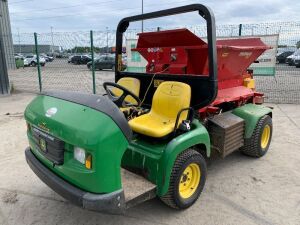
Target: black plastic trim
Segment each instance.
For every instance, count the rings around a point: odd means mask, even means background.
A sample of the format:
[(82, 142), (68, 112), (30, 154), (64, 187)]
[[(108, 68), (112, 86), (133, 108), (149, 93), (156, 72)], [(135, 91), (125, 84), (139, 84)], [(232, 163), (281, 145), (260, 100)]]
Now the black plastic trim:
[(125, 117), (118, 107), (109, 99), (106, 97), (101, 96), (97, 95), (81, 93), (76, 92), (58, 91), (51, 91), (47, 92), (42, 92), (41, 95), (49, 96), (71, 102), (89, 107), (105, 114), (111, 118), (119, 127), (128, 141), (130, 141), (132, 137), (132, 131)]
[[(210, 8), (200, 4), (192, 4), (189, 5), (148, 13), (124, 18), (119, 22), (116, 33), (116, 55), (115, 62), (118, 66), (118, 57), (122, 52), (123, 34), (128, 28), (130, 23), (138, 21), (151, 19), (179, 14), (191, 12), (198, 11), (200, 15), (206, 20), (207, 30), (208, 48), (209, 70), (208, 84), (209, 88), (208, 89), (209, 93), (207, 98), (203, 99), (202, 102), (192, 107), (201, 108), (209, 104), (214, 101), (217, 95), (218, 88), (217, 83), (217, 60), (216, 37), (215, 18), (213, 13)], [(120, 71), (116, 67), (115, 74), (115, 82), (121, 77)], [(127, 76), (130, 76), (131, 72), (126, 72)]]
[(72, 203), (80, 207), (90, 210), (109, 213), (114, 214), (123, 214), (126, 208), (124, 193), (122, 189), (111, 193), (105, 194), (96, 194), (84, 191), (72, 185), (61, 178), (51, 171), (40, 162), (34, 155), (31, 151), (29, 146), (25, 151), (25, 155), (27, 163), (35, 174), (47, 185), (57, 193)]

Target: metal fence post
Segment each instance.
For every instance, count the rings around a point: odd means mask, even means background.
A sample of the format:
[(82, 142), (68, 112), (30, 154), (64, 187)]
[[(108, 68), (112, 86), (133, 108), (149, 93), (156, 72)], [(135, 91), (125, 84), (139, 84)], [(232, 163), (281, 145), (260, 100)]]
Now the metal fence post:
[(242, 36), (242, 24), (239, 24), (239, 36)]
[(96, 90), (95, 77), (95, 71), (94, 56), (94, 51), (93, 36), (93, 32), (91, 29), (90, 34), (91, 49), (92, 65), (92, 71), (93, 87), (93, 94), (96, 94)]
[(5, 95), (10, 94), (9, 83), (8, 73), (7, 68), (7, 64), (5, 56), (4, 48), (3, 35), (2, 37), (1, 27), (0, 30), (0, 95)]
[(37, 34), (35, 31), (34, 35), (35, 45), (35, 51), (37, 59), (37, 65), (38, 73), (39, 85), (39, 89), (41, 93), (42, 90), (42, 85), (41, 76), (40, 61), (39, 55), (38, 44)]

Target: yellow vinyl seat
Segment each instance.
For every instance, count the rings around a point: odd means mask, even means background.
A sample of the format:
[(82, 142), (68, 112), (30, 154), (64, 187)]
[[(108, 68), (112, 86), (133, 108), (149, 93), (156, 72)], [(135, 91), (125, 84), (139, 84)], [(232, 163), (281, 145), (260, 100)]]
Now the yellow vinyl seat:
[[(136, 79), (137, 78), (127, 77), (122, 77), (124, 78), (119, 79), (117, 83), (118, 84), (124, 87), (130, 91), (134, 94), (139, 97), (140, 89), (140, 80)], [(117, 88), (113, 88), (112, 91), (114, 95), (118, 97), (122, 95), (123, 93), (123, 91)], [(125, 99), (125, 101), (133, 104), (137, 104), (136, 100), (132, 97), (131, 96), (127, 96)], [(122, 111), (127, 109), (125, 108), (120, 108)]]
[[(168, 81), (161, 83), (155, 92), (152, 101), (152, 107), (149, 113), (143, 115), (133, 119), (128, 122), (133, 131), (148, 136), (152, 137), (159, 138), (166, 136), (171, 133), (174, 129), (177, 115), (179, 111), (190, 106), (191, 92), (190, 86), (184, 83), (178, 82), (173, 82)], [(188, 111), (183, 111), (179, 119), (178, 125), (187, 118)]]

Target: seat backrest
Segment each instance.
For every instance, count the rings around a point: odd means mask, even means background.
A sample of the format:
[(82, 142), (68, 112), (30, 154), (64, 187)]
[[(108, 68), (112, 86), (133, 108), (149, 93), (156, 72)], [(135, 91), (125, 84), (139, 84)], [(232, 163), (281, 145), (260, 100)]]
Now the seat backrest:
[[(191, 94), (191, 89), (189, 85), (181, 82), (166, 81), (160, 84), (154, 94), (152, 102), (152, 107), (150, 112), (166, 118), (171, 121), (175, 121), (179, 111), (190, 106)], [(182, 120), (186, 120), (188, 111), (184, 111), (181, 115), (178, 124), (180, 124)]]
[[(125, 77), (118, 80), (117, 84), (118, 84), (124, 87), (130, 91), (134, 94), (139, 97), (140, 89), (140, 82), (138, 79), (129, 77)], [(123, 91), (117, 88), (115, 88), (111, 91), (117, 96), (121, 96), (123, 93)], [(127, 96), (125, 99), (125, 101), (135, 104), (136, 102), (136, 100), (130, 96)]]

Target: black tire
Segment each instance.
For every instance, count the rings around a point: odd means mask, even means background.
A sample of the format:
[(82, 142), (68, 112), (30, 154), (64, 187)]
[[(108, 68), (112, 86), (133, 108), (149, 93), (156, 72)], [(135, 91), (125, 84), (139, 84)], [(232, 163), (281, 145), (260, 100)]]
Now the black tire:
[[(189, 207), (194, 204), (199, 197), (204, 187), (206, 179), (207, 169), (205, 160), (202, 155), (193, 149), (188, 149), (183, 152), (179, 154), (174, 164), (170, 178), (169, 188), (166, 194), (160, 198), (165, 204), (172, 208), (179, 209), (184, 209)], [(182, 175), (185, 169), (192, 163), (194, 163), (198, 165), (200, 169), (200, 181), (195, 192), (188, 198), (181, 198), (179, 191), (179, 184), (181, 180)]]
[(32, 63), (31, 61), (31, 66), (35, 67), (37, 64), (33, 61)]
[[(246, 155), (254, 157), (259, 158), (265, 155), (267, 152), (269, 148), (271, 142), (273, 129), (272, 122), (272, 118), (268, 115), (264, 115), (258, 122), (255, 129), (254, 130), (252, 135), (250, 139), (245, 139), (245, 145), (241, 148), (241, 152), (245, 154)], [(262, 147), (262, 136), (264, 129), (267, 126), (271, 127), (270, 128), (270, 134), (267, 145), (264, 147)]]

